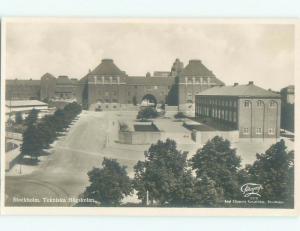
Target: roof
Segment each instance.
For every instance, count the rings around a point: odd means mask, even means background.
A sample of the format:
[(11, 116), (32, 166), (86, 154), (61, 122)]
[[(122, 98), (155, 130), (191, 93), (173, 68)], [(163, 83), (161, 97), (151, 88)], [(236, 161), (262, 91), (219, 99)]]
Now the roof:
[(70, 79), (67, 77), (69, 76), (59, 76), (56, 80), (56, 84), (63, 85), (69, 85), (75, 83)]
[(45, 73), (41, 78), (42, 79), (56, 79), (53, 75), (49, 73)]
[(201, 60), (190, 60), (188, 65), (183, 69), (182, 74), (184, 76), (215, 76), (212, 71), (208, 69), (205, 65), (202, 64)]
[(171, 85), (175, 83), (175, 78), (173, 77), (137, 77), (136, 76), (134, 77), (128, 76), (126, 79), (126, 84), (133, 85)]
[(247, 97), (265, 97), (280, 98), (280, 95), (270, 91), (264, 89), (255, 85), (251, 82), (249, 84), (245, 85), (222, 86), (218, 86), (210, 88), (198, 94), (198, 95), (209, 96), (228, 96)]
[(102, 62), (90, 73), (88, 74), (93, 75), (125, 75), (125, 72), (120, 70), (114, 63), (112, 59), (102, 59)]
[(34, 106), (46, 106), (49, 104), (36, 100), (10, 100), (12, 101), (9, 100), (5, 101), (5, 105), (9, 107), (17, 107)]

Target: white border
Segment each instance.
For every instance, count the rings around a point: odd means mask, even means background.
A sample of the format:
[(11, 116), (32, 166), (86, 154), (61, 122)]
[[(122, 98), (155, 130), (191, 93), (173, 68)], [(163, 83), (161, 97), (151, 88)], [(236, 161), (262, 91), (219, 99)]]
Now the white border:
[[(167, 19), (149, 18), (142, 19), (134, 18), (59, 18), (51, 18), (24, 17), (6, 18), (2, 19), (1, 34), (1, 58), (2, 62), (1, 75), (1, 106), (1, 167), (1, 213), (5, 215), (90, 215), (113, 216), (294, 216), (299, 215), (299, 178), (300, 174), (299, 163), (299, 158), (297, 154), (299, 149), (299, 143), (295, 139), (295, 196), (294, 194), (295, 205), (295, 209), (278, 209), (234, 208), (126, 208), (91, 208), (73, 207), (69, 208), (65, 207), (4, 207), (5, 195), (5, 161), (3, 161), (5, 157), (4, 147), (5, 141), (4, 121), (5, 111), (5, 53), (6, 23), (22, 21), (38, 23), (52, 22), (59, 23), (149, 23), (185, 23), (239, 24), (295, 24), (295, 77), (300, 76), (300, 67), (299, 63), (300, 59), (300, 21), (296, 19), (245, 19), (221, 18), (213, 19), (171, 18)], [(300, 115), (300, 107), (296, 107), (295, 118), (295, 137), (298, 138), (298, 132), (299, 122), (297, 119)], [(295, 101), (300, 102), (300, 96), (298, 92), (299, 79), (295, 78), (295, 88), (296, 90)]]

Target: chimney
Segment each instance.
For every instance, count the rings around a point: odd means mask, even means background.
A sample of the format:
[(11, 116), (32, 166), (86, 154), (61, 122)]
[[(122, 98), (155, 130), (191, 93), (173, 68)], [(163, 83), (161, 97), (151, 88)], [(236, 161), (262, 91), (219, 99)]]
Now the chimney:
[(235, 81), (234, 86), (238, 86), (238, 83), (236, 82)]
[(102, 59), (102, 62), (105, 63), (113, 63), (113, 59)]
[(249, 81), (248, 85), (253, 85), (255, 83), (253, 81)]

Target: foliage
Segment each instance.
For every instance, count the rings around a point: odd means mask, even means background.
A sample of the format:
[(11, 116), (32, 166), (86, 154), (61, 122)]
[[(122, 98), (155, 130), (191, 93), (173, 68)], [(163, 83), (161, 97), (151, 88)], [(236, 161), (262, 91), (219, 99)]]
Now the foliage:
[(137, 192), (138, 197), (145, 203), (146, 199), (146, 193), (148, 190), (149, 199), (152, 203), (155, 202), (159, 205), (164, 206), (182, 206), (191, 205), (193, 201), (193, 187), (194, 181), (192, 174), (187, 165), (187, 154), (177, 150), (176, 142), (172, 140), (168, 139), (164, 142), (159, 140), (156, 144), (152, 144), (148, 151), (145, 152), (145, 161), (139, 161), (135, 166), (134, 188)]
[(24, 155), (22, 156), (27, 155), (34, 159), (37, 159), (39, 155), (42, 148), (42, 147), (40, 144), (41, 138), (39, 135), (38, 130), (36, 126), (32, 124), (30, 124), (24, 132), (23, 135), (23, 142), (21, 148), (21, 154)]
[(224, 201), (223, 189), (219, 186), (216, 183), (216, 182), (206, 175), (204, 174), (201, 178), (201, 180), (199, 177), (194, 185), (194, 204), (197, 206), (202, 205), (200, 206), (210, 207), (214, 207)]
[(293, 194), (294, 178), (294, 151), (287, 152), (284, 140), (280, 140), (280, 141), (270, 147), (265, 153), (261, 154), (257, 154), (257, 158), (253, 165), (248, 167), (247, 171), (249, 175), (250, 179), (257, 183), (262, 184), (263, 188), (262, 197), (267, 200), (276, 200), (287, 201), (292, 203), (294, 192)]
[(173, 116), (177, 119), (186, 118), (186, 116), (183, 112), (179, 112), (177, 113)]
[(28, 126), (35, 125), (33, 124), (37, 123), (38, 115), (39, 111), (38, 110), (33, 108), (30, 112), (28, 116), (27, 116), (25, 120), (25, 124)]
[(48, 148), (50, 143), (52, 143), (56, 138), (59, 132), (60, 132), (67, 128), (72, 121), (81, 111), (81, 107), (76, 103), (70, 103), (63, 108), (65, 109), (59, 109), (52, 115), (48, 115), (43, 118), (37, 123), (37, 111), (34, 109), (31, 111), (26, 121), (27, 127), (23, 133), (23, 141), (21, 149), (22, 156), (27, 155), (33, 158), (37, 159), (43, 149)]
[(98, 202), (103, 206), (116, 206), (120, 205), (122, 199), (126, 196), (130, 195), (132, 191), (131, 185), (131, 181), (127, 174), (125, 166), (121, 166), (115, 159), (110, 159), (104, 158), (102, 164), (102, 168), (95, 168), (89, 172), (88, 171), (89, 181), (92, 183), (86, 189), (84, 193), (85, 198), (93, 199)]
[(146, 119), (155, 118), (159, 116), (158, 112), (154, 109), (156, 108), (150, 107), (146, 107), (144, 108), (143, 108), (138, 112), (137, 119)]
[(192, 167), (196, 172), (198, 178), (202, 179), (207, 177), (211, 180), (222, 189), (225, 198), (233, 198), (238, 195), (239, 191), (239, 181), (238, 174), (240, 166), (241, 160), (236, 154), (236, 150), (231, 148), (230, 147), (230, 142), (218, 136), (216, 136), (211, 140), (206, 143), (202, 148), (198, 150), (191, 160)]

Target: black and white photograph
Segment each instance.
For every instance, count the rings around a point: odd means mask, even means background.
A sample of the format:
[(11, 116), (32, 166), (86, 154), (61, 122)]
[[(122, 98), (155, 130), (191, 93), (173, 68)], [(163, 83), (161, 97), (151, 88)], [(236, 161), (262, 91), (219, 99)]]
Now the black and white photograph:
[(170, 215), (176, 210), (176, 215), (212, 213), (217, 210), (219, 215), (226, 215), (227, 211), (237, 211), (236, 215), (258, 211), (270, 216), (275, 213), (292, 215), (296, 213), (295, 195), (296, 187), (295, 162), (295, 105), (296, 51), (299, 47), (296, 20), (253, 20), (149, 19), (120, 19), (4, 18), (2, 22), (2, 115), (2, 125), (5, 136), (0, 137), (6, 150), (2, 150), (2, 175), (4, 199), (3, 211), (22, 211), (24, 215), (29, 209), (43, 210), (46, 215), (49, 209), (71, 209), (66, 211), (97, 211), (122, 214), (122, 211), (134, 211), (135, 216), (152, 213)]

